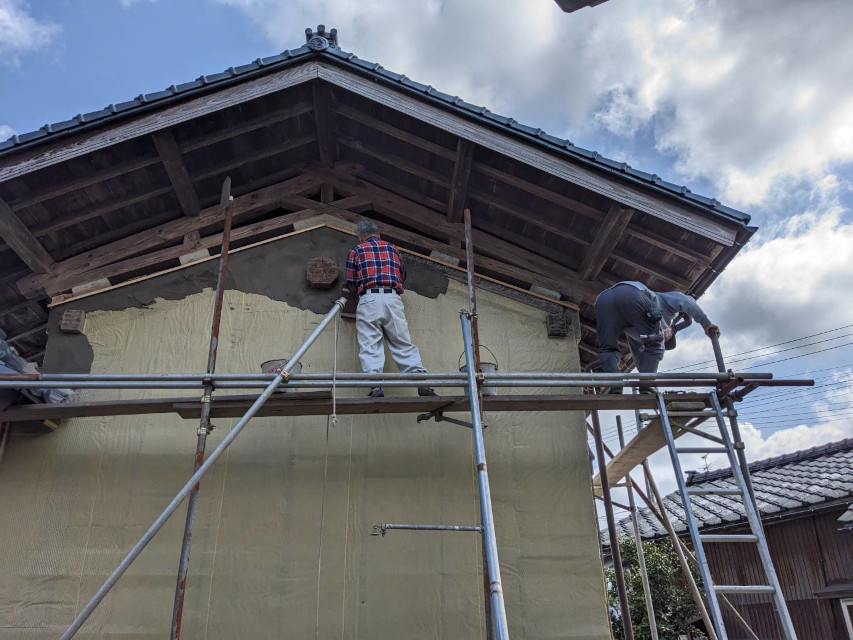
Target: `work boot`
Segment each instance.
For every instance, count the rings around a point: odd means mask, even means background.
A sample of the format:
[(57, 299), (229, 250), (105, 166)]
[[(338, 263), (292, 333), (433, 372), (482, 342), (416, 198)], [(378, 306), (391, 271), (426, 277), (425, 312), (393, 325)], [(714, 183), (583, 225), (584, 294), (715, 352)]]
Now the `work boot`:
[(371, 389), (367, 397), (380, 398), (385, 396), (383, 387), (375, 387)]
[(419, 396), (437, 396), (438, 394), (432, 388), (426, 387), (421, 387), (417, 390)]
[(619, 395), (623, 394), (623, 388), (621, 387), (610, 386), (605, 389), (604, 394), (609, 395)]
[(639, 393), (642, 394), (649, 394), (654, 395), (658, 393), (658, 389), (656, 387), (648, 386), (641, 386), (639, 389)]

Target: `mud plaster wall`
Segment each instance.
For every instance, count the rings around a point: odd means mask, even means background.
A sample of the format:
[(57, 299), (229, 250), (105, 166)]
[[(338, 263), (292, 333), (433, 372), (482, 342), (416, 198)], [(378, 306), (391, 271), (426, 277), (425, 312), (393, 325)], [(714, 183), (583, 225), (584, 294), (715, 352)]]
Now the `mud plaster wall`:
[[(478, 517), (470, 430), (445, 423), (416, 424), (414, 416), (342, 416), (328, 430), (326, 417), (256, 418), (204, 479), (198, 502), (184, 620), (184, 638), (484, 638), (479, 536), (470, 533), (392, 532), (383, 538), (369, 536), (373, 522), (474, 524)], [(0, 637), (11, 638), (56, 638), (190, 475), (197, 422), (166, 415), (74, 419), (49, 436), (11, 442), (0, 470), (0, 508), (5, 515), (0, 526)], [(580, 415), (529, 412), (488, 414), (487, 448), (508, 619), (513, 638), (609, 639), (583, 420)], [(206, 358), (212, 291), (189, 269), (179, 272), (200, 291), (180, 294), (157, 279), (91, 298), (86, 332), (91, 372), (202, 371)], [(81, 638), (161, 638), (167, 636), (185, 511), (181, 507), (77, 635)], [(321, 318), (309, 304), (272, 293), (227, 290), (221, 332), (218, 371), (255, 371), (259, 361), (292, 353)], [(494, 351), (503, 370), (577, 370), (575, 341), (545, 337), (545, 311), (480, 290), (482, 341)], [(462, 348), (458, 315), (467, 298), (463, 284), (444, 278), (430, 296), (408, 290), (404, 297), (413, 336), (429, 370), (453, 371)], [(326, 332), (303, 359), (306, 372), (332, 369), (334, 332)], [(338, 342), (340, 369), (358, 370), (353, 323), (341, 321)], [(82, 392), (85, 400), (175, 395), (174, 391), (105, 390)], [(236, 420), (217, 420), (207, 450), (215, 447)], [(304, 246), (289, 257), (304, 264)]]

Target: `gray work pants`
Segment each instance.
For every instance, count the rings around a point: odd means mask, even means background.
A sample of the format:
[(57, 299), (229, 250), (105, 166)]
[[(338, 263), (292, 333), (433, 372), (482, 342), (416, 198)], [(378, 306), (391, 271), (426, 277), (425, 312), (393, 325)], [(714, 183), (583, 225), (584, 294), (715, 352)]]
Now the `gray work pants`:
[(661, 330), (660, 318), (650, 317), (649, 312), (652, 307), (652, 300), (648, 293), (628, 284), (620, 284), (602, 292), (595, 301), (595, 310), (599, 355), (604, 371), (610, 373), (617, 373), (621, 356), (617, 340), (627, 332), (628, 342), (639, 373), (656, 373), (665, 349), (661, 338), (641, 341), (630, 336), (649, 335), (659, 335)]
[(378, 373), (383, 371), (385, 359), (383, 344), (383, 337), (387, 342), (391, 355), (401, 372), (426, 372), (418, 349), (412, 342), (410, 336), (401, 296), (395, 293), (366, 293), (360, 297), (356, 314), (356, 326), (360, 349), (359, 358), (363, 372), (368, 373)]

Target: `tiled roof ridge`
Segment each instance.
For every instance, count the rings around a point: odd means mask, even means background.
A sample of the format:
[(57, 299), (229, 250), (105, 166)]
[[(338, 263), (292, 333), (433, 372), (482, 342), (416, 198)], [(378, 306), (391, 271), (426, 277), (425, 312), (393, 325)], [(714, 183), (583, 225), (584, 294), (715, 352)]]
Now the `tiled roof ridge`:
[[(785, 465), (817, 459), (840, 452), (853, 450), (853, 438), (847, 438), (837, 441), (828, 443), (810, 448), (756, 461), (749, 464), (750, 474), (758, 471), (771, 469)], [(730, 467), (706, 472), (700, 472), (688, 471), (687, 485), (692, 485), (732, 476)]]
[(154, 104), (205, 90), (211, 86), (267, 72), (269, 68), (293, 63), (297, 59), (316, 56), (334, 59), (433, 99), (492, 125), (500, 125), (539, 144), (611, 173), (620, 174), (629, 179), (707, 209), (711, 213), (733, 220), (745, 226), (750, 222), (750, 215), (724, 205), (714, 198), (692, 193), (688, 187), (663, 180), (660, 176), (635, 169), (626, 163), (607, 158), (597, 152), (578, 147), (569, 140), (550, 135), (541, 129), (522, 124), (512, 118), (493, 113), (485, 107), (466, 102), (457, 96), (452, 96), (384, 68), (380, 64), (360, 59), (353, 54), (342, 51), (338, 45), (336, 28), (326, 32), (324, 25), (319, 25), (316, 32), (306, 29), (306, 44), (270, 57), (258, 58), (251, 63), (229, 68), (222, 72), (210, 75), (203, 75), (193, 81), (170, 86), (163, 90), (147, 94), (141, 94), (132, 100), (110, 105), (100, 110), (78, 115), (69, 120), (45, 125), (34, 131), (14, 135), (5, 141), (0, 141), (0, 156), (28, 143), (33, 143), (50, 136), (148, 107)]

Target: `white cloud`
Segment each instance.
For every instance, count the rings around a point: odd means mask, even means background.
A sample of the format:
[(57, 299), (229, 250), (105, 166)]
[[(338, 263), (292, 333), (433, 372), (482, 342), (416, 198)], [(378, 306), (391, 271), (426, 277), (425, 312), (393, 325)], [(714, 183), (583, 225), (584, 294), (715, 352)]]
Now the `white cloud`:
[(13, 129), (7, 125), (0, 124), (0, 141), (4, 141), (16, 133), (14, 129)]
[(517, 2), (513, 0), (469, 0), (465, 2), (401, 2), (397, 0), (295, 0), (210, 0), (242, 9), (278, 48), (293, 48), (303, 27), (321, 22), (339, 28), (343, 48), (446, 91), (573, 139), (592, 136), (590, 125), (624, 138), (651, 128), (657, 149), (675, 155), (677, 169), (685, 179), (704, 178), (714, 182), (724, 200), (736, 206), (752, 206), (764, 200), (779, 178), (806, 175), (815, 179), (837, 163), (853, 161), (853, 41), (847, 35), (853, 20), (853, 3), (818, 0), (814, 2), (762, 0), (746, 3), (700, 2), (696, 0), (621, 0), (570, 15), (562, 14), (554, 2)]
[(28, 5), (22, 0), (0, 0), (0, 56), (7, 65), (15, 66), (19, 65), (21, 55), (37, 51), (47, 47), (60, 31), (60, 27), (54, 23), (39, 21), (30, 14)]

